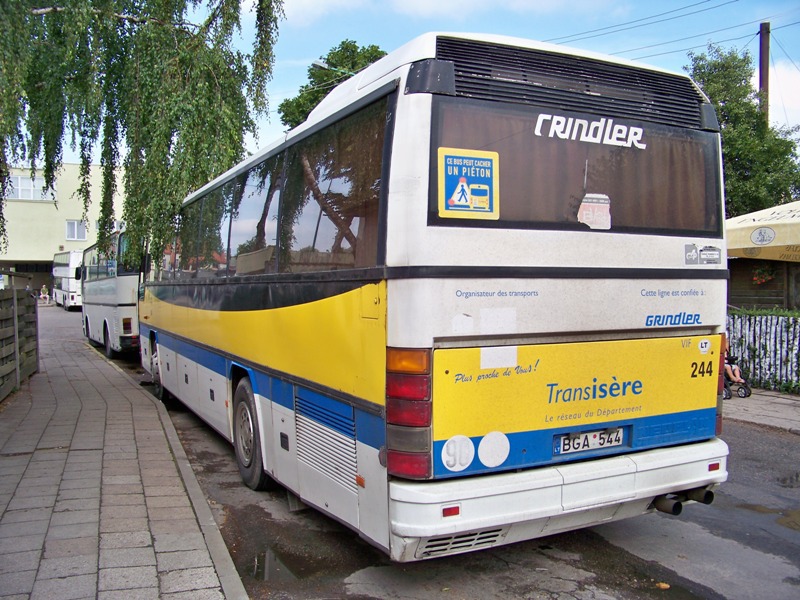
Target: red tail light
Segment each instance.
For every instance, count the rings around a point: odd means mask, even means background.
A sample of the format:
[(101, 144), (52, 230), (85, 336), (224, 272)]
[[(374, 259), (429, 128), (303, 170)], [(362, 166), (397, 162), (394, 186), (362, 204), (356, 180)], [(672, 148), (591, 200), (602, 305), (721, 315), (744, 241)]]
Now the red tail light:
[(724, 387), (724, 373), (725, 357), (728, 347), (726, 334), (721, 334), (720, 357), (719, 355), (718, 376), (717, 403), (717, 408), (715, 426), (715, 435), (719, 436), (722, 434), (723, 424), (723, 399), (722, 395)]
[(721, 334), (721, 342), (719, 359), (718, 372), (718, 387), (717, 391), (718, 395), (722, 394), (724, 386), (724, 371), (725, 357), (727, 350), (727, 339), (725, 334)]
[(413, 427), (427, 427), (431, 425), (432, 410), (432, 406), (430, 402), (426, 402), (411, 400), (407, 400), (396, 398), (387, 398), (386, 403), (386, 419), (389, 424), (412, 426)]
[(421, 453), (403, 452), (391, 449), (387, 451), (387, 469), (390, 474), (411, 479), (427, 479), (431, 477), (432, 473), (431, 457), (429, 453), (425, 454)]
[(431, 440), (432, 407), (431, 396), (431, 356), (429, 350), (387, 348), (386, 398), (387, 444), (387, 470), (392, 475), (412, 479), (429, 479), (432, 475)]
[(430, 376), (426, 374), (424, 375), (409, 375), (393, 373), (387, 373), (386, 392), (387, 398), (398, 398), (415, 401), (421, 401), (428, 400), (430, 393)]

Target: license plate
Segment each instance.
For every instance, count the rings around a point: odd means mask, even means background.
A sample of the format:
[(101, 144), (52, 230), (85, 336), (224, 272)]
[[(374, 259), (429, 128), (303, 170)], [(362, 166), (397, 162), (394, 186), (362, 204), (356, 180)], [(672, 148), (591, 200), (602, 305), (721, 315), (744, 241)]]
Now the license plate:
[(554, 445), (555, 454), (566, 454), (623, 445), (623, 434), (621, 428), (603, 430), (586, 432), (575, 435), (567, 435), (556, 438), (556, 442)]

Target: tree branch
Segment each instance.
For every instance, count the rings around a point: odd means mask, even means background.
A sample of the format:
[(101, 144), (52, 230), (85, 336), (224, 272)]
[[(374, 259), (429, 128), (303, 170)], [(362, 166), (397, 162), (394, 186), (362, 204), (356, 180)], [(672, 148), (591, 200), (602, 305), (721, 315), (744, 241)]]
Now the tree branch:
[[(111, 13), (111, 16), (119, 20), (126, 21), (136, 24), (142, 24), (155, 23), (164, 26), (183, 28), (192, 28), (196, 31), (200, 30), (201, 26), (190, 22), (184, 21), (174, 23), (168, 22), (152, 17), (140, 17), (119, 13)], [(54, 6), (34, 9), (30, 11), (33, 16), (42, 16), (53, 13), (65, 12), (70, 9), (63, 7)], [(91, 9), (94, 14), (101, 16), (107, 14), (97, 9)]]

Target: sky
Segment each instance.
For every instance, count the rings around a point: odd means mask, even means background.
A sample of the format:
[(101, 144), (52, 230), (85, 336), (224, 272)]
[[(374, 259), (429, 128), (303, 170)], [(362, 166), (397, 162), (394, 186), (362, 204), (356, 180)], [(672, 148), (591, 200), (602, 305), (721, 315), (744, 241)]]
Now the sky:
[[(770, 121), (774, 126), (800, 125), (800, 3), (796, 0), (662, 0), (658, 2), (635, 0), (284, 0), (285, 19), (280, 20), (273, 79), (268, 86), (270, 113), (259, 121), (259, 138), (248, 142), (248, 150), (252, 152), (278, 138), (285, 127), (281, 125), (277, 109), (282, 100), (296, 96), (301, 85), (307, 83), (308, 66), (345, 40), (352, 40), (360, 46), (376, 45), (389, 53), (419, 35), (430, 31), (491, 33), (552, 42), (571, 47), (594, 51), (681, 72), (690, 64), (688, 52), (703, 53), (711, 42), (724, 48), (750, 51), (756, 70), (759, 63), (759, 23), (770, 22)], [(253, 17), (245, 0), (241, 43), (246, 46)]]

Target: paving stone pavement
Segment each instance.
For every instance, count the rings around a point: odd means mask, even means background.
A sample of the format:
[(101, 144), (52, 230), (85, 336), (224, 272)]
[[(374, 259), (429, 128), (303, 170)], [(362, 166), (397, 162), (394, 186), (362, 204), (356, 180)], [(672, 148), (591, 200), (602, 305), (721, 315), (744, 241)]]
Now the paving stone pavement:
[(40, 370), (0, 405), (0, 597), (18, 599), (184, 599), (247, 598), (246, 593), (163, 405), (76, 333), (80, 331), (80, 318), (50, 306), (39, 309)]

